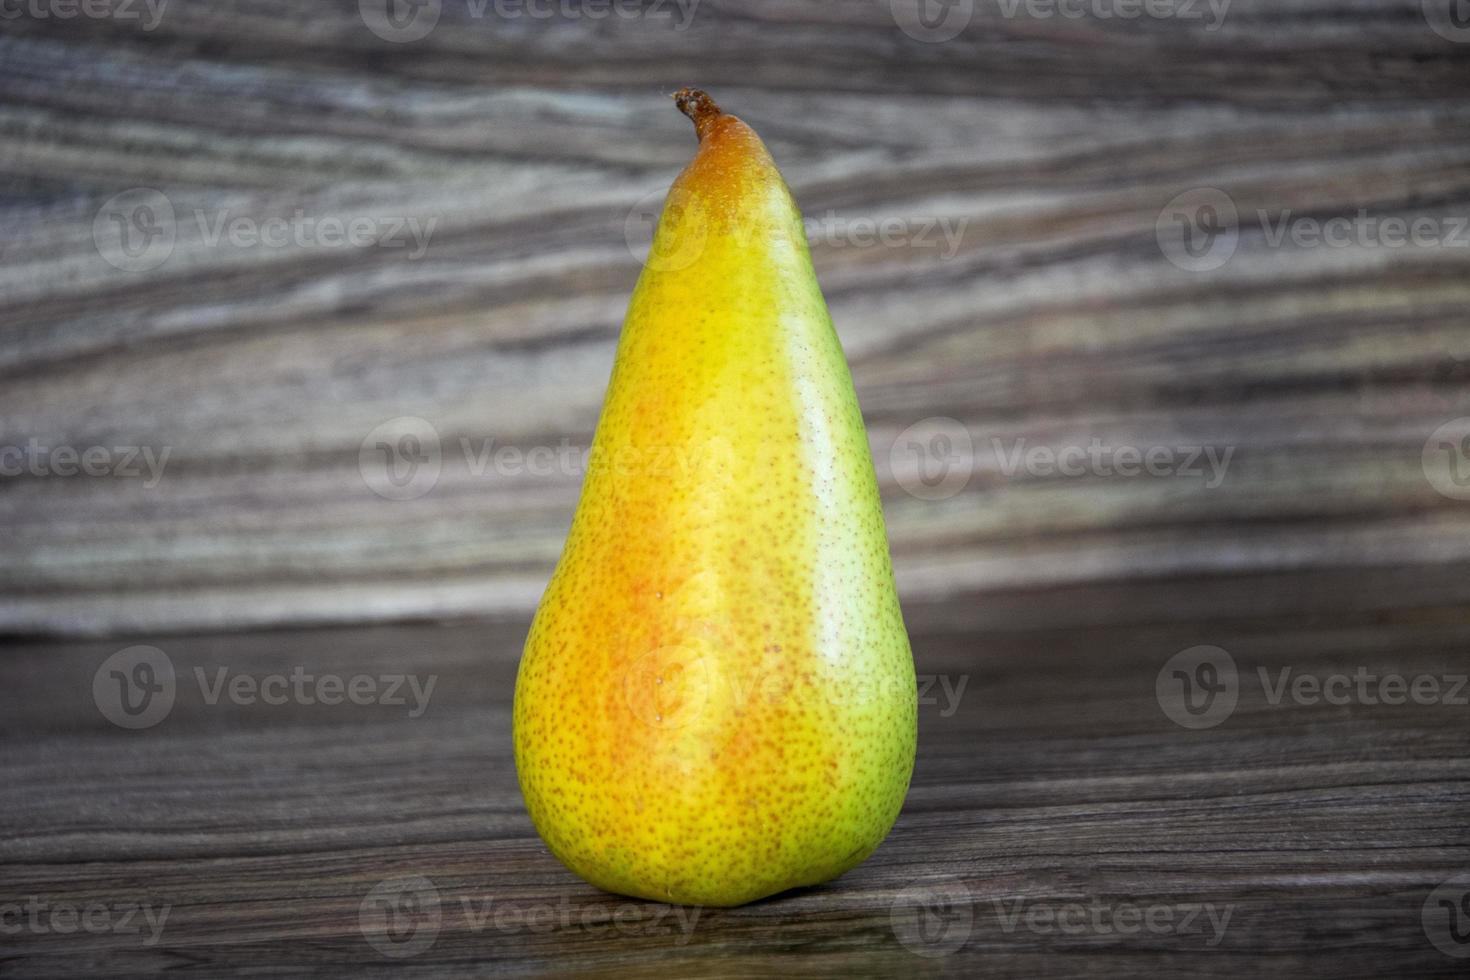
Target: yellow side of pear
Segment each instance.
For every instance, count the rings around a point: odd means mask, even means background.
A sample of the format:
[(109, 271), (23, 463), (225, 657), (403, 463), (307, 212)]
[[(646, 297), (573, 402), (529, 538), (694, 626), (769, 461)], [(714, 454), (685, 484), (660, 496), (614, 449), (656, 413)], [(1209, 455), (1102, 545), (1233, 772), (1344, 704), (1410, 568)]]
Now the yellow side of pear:
[(754, 131), (696, 91), (677, 95), (701, 137), (698, 152), (671, 189), (649, 257), (630, 303), (582, 494), (561, 560), (537, 611), (520, 667), (513, 711), (519, 781), (533, 822), (553, 854), (584, 879), (608, 891), (677, 903), (729, 906), (832, 878), (857, 865), (881, 843), (899, 813), (911, 777), (916, 743), (916, 677), (897, 599), (872, 461), (850, 374), (814, 275), (798, 211), (768, 152)]

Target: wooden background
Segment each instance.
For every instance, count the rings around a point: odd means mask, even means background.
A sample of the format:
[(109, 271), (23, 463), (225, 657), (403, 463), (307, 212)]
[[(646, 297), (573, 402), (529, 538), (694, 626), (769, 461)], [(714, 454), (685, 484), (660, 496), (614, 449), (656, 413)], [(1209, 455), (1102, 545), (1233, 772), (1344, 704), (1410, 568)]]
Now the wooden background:
[[(1436, 491), (1432, 432), (1470, 413), (1470, 246), (1304, 245), (1268, 236), (1279, 220), (1426, 218), (1448, 236), (1470, 212), (1470, 49), (1440, 3), (1405, 0), (1233, 0), (1217, 27), (1205, 5), (1194, 19), (1041, 16), (994, 0), (929, 8), (969, 19), (957, 37), (925, 43), (909, 2), (703, 2), (684, 15), (508, 17), (449, 0), (426, 38), (388, 43), (347, 0), (171, 0), (155, 25), (141, 2), (106, 17), (0, 17), (0, 451), (31, 446), (168, 451), (162, 478), (0, 474), (0, 815), (0, 926), (7, 901), (170, 903), (163, 942), (114, 934), (0, 933), (0, 976), (296, 975), (337, 965), (342, 977), (495, 973), (725, 975), (1462, 975), (1420, 917), (1433, 888), (1470, 868), (1466, 707), (1270, 704), (1255, 669), (1448, 675), (1470, 671), (1470, 503)], [(665, 923), (623, 936), (586, 928), (466, 928), (459, 901), (654, 917), (661, 905), (623, 902), (582, 885), (545, 853), (522, 811), (508, 752), (510, 683), (525, 628), (569, 524), (581, 473), (472, 465), (476, 451), (586, 446), (595, 422), (647, 218), (695, 142), (666, 93), (698, 83), (761, 131), (816, 230), (813, 255), (866, 412), (919, 672), (969, 685), (954, 712), (926, 705), (914, 789), (895, 833), (873, 859), (832, 885), (700, 919), (686, 944)], [(409, 671), (440, 683), (422, 719), (389, 709), (201, 703), (193, 668), (241, 673)], [(1007, 931), (991, 902), (1215, 903), (1235, 910), (1224, 939)], [(1106, 447), (1211, 447), (1232, 456), (1218, 487), (1200, 477), (1007, 474), (994, 445), (1063, 448), (1097, 440)], [(1242, 667), (1241, 707), (1216, 729), (1184, 731), (1161, 712), (1154, 681), (1169, 655), (1200, 643), (1228, 648)], [(100, 715), (91, 680), (110, 654), (139, 640), (164, 649), (180, 673), (180, 703), (156, 728), (129, 732)], [(207, 236), (221, 221), (292, 217), (433, 225), (427, 248), (236, 245)], [(359, 908), (376, 883), (409, 874), (432, 880), (446, 909), (438, 940), (410, 960), (383, 957), (360, 928)], [(1238, 212), (1234, 254), (1220, 267), (1195, 272), (1169, 261), (1177, 195), (1203, 187), (1224, 191)], [(386, 500), (370, 451), (385, 422), (423, 418), (439, 437), (441, 473), (421, 497)], [(167, 200), (173, 241), (151, 269), (129, 270), (107, 237), (145, 188)], [(942, 929), (914, 940), (907, 913), (970, 914), (953, 952)], [(936, 499), (915, 476), (950, 455), (965, 485)], [(886, 246), (858, 242), (864, 220), (903, 228)], [(962, 229), (953, 247), (925, 228)]]
[[(1363, 567), (1447, 568), (1470, 558), (1470, 507), (1435, 493), (1420, 468), (1423, 443), (1441, 422), (1470, 414), (1470, 246), (1272, 248), (1255, 216), (1470, 216), (1470, 47), (1436, 35), (1416, 2), (1235, 2), (1217, 31), (1207, 21), (1035, 19), (981, 2), (964, 34), (941, 44), (911, 40), (881, 3), (699, 3), (686, 31), (657, 19), (501, 18), (446, 0), (438, 27), (417, 43), (385, 43), (367, 29), (355, 3), (212, 2), (168, 5), (158, 23), (24, 18), (0, 21), (0, 446), (143, 447), (169, 454), (162, 479), (0, 476), (0, 630), (31, 633), (98, 633), (526, 613), (538, 598), (570, 519), (580, 473), (473, 472), (460, 448), (587, 445), (638, 263), (626, 240), (694, 149), (692, 129), (665, 97), (677, 84), (702, 83), (764, 134), (807, 216), (840, 229), (815, 236), (814, 257), (868, 417), (904, 598), (977, 623), (1099, 615), (1068, 601), (1039, 613), (1005, 608), (1006, 595), (1165, 577), (1228, 605), (1238, 575), (1301, 573), (1282, 601), (1401, 602), (1413, 596), (1351, 586)], [(1213, 446), (1234, 451), (1225, 479), (1004, 476), (992, 447), (1086, 445), (1094, 436), (1109, 446)], [(436, 222), (426, 248), (235, 247), (202, 234), (225, 220), (291, 217)], [(1190, 273), (1165, 259), (1154, 226), (1176, 194), (1207, 185), (1228, 191), (1241, 213), (1238, 250), (1222, 269)], [(358, 449), (378, 425), (404, 415), (426, 418), (442, 437), (443, 471), (433, 491), (411, 501), (381, 499), (362, 478)], [(916, 499), (894, 480), (890, 451), (905, 428), (937, 416), (963, 422), (978, 453), (969, 485), (947, 500)], [(131, 273), (104, 262), (92, 230), (113, 196), (140, 187), (166, 194), (178, 220), (173, 252), (159, 268)], [(912, 233), (891, 246), (853, 244), (851, 221), (897, 219)], [(940, 218), (964, 230), (954, 248), (913, 240)]]

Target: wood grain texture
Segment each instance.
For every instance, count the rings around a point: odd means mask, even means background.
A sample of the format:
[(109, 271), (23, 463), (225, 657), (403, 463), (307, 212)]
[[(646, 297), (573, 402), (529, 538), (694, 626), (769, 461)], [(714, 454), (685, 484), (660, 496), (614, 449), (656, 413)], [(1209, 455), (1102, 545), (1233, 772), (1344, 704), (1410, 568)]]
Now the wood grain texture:
[[(1419, 2), (1233, 2), (1222, 21), (1005, 16), (1015, 5), (977, 2), (967, 29), (944, 44), (914, 41), (883, 2), (697, 3), (690, 21), (612, 16), (507, 17), (445, 0), (438, 27), (415, 43), (386, 43), (368, 30), (356, 2), (170, 3), (157, 22), (14, 17), (0, 31), (0, 447), (142, 448), (169, 453), (160, 479), (0, 475), (0, 632), (89, 634), (525, 614), (539, 596), (569, 520), (582, 468), (479, 465), (483, 450), (549, 451), (588, 445), (638, 261), (637, 235), (694, 141), (665, 93), (690, 82), (706, 85), (764, 134), (813, 226), (814, 258), (866, 410), (904, 598), (977, 626), (1038, 615), (1012, 598), (1025, 592), (1063, 618), (1125, 581), (1171, 581), (1184, 602), (1245, 615), (1263, 602), (1321, 609), (1406, 608), (1467, 599), (1470, 509), (1429, 485), (1420, 452), (1437, 425), (1470, 414), (1469, 248), (1449, 244), (1305, 246), (1270, 239), (1281, 219), (1428, 218), (1447, 236), (1470, 211), (1470, 47), (1435, 33)], [(1233, 453), (1223, 479), (1005, 472), (1013, 448), (1087, 446), (1212, 448)], [(431, 491), (415, 500), (383, 500), (364, 479), (359, 450), (380, 424), (405, 416), (425, 418), (439, 435), (443, 470)], [(1180, 192), (1221, 188), (1238, 209), (1238, 247), (1221, 268), (1191, 273), (1167, 260), (1155, 227)], [(117, 212), (113, 196), (139, 187), (163, 193), (176, 218), (174, 247), (157, 268), (129, 272), (106, 262), (93, 237)], [(212, 242), (222, 221), (295, 218), (431, 228), (425, 248)], [(933, 418), (956, 420), (975, 447), (965, 488), (940, 500), (905, 492), (935, 435)], [(1395, 571), (1386, 592), (1364, 570)], [(873, 244), (878, 221), (898, 233)]]
[[(365, 628), (157, 638), (178, 676), (174, 708), (149, 729), (114, 727), (93, 700), (93, 678), (119, 643), (35, 641), (12, 645), (0, 662), (0, 913), (12, 930), (0, 943), (0, 975), (126, 977), (166, 970), (176, 976), (760, 976), (1286, 976), (1307, 977), (1462, 976), (1464, 960), (1443, 954), (1430, 934), (1455, 947), (1430, 891), (1470, 868), (1464, 705), (1273, 702), (1256, 674), (1445, 676), (1470, 672), (1465, 619), (1391, 624), (1367, 610), (1340, 618), (950, 632), (911, 612), (923, 700), (919, 762), (905, 810), (889, 839), (868, 862), (834, 882), (736, 909), (697, 911), (608, 896), (572, 877), (539, 843), (520, 803), (510, 753), (510, 696), (525, 622)], [(218, 677), (289, 675), (296, 667), (312, 677), (407, 674), (435, 686), (421, 714), (390, 704), (268, 704), (205, 696)], [(1201, 642), (1225, 647), (1240, 669), (1239, 704), (1218, 726), (1193, 732), (1175, 725), (1156, 701), (1156, 676), (1173, 653)], [(375, 888), (417, 875), (439, 900), (407, 912), (396, 947), (372, 913)], [(159, 930), (111, 931), (131, 904), (167, 912)], [(98, 928), (59, 932), (53, 911), (98, 904)], [(1127, 598), (1135, 608), (1162, 608), (1168, 598), (1140, 585)]]

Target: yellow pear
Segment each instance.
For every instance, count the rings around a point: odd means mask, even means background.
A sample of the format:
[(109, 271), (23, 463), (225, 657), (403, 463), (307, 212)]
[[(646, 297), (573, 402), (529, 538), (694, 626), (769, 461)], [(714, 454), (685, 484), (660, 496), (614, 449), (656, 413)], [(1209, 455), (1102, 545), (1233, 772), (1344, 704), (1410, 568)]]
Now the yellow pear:
[(560, 562), (538, 608), (520, 665), (514, 703), (514, 743), (519, 780), (532, 821), (553, 854), (587, 881), (608, 891), (681, 904), (732, 906), (842, 875), (877, 849), (899, 813), (910, 780), (916, 747), (916, 676), (894, 584), (872, 459), (851, 377), (812, 268), (800, 215), (765, 146), (751, 128), (698, 91), (683, 89), (674, 98), (696, 126), (699, 150), (672, 187), (628, 311), (579, 503)]

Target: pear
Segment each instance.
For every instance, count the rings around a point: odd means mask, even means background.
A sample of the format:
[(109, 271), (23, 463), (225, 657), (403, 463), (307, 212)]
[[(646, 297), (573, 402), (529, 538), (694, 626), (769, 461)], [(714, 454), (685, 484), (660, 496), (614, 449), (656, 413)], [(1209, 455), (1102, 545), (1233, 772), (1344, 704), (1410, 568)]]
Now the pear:
[(895, 822), (909, 785), (916, 747), (916, 686), (912, 657), (898, 602), (872, 460), (851, 377), (813, 271), (799, 212), (766, 147), (751, 128), (697, 90), (683, 89), (674, 98), (696, 127), (699, 150), (671, 189), (629, 306), (579, 502), (560, 561), (538, 608), (519, 667), (513, 713), (517, 773), (531, 819), (551, 852), (580, 877), (610, 892), (680, 904), (734, 906), (841, 875), (873, 853)]

